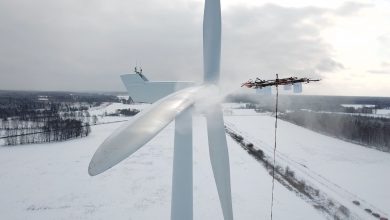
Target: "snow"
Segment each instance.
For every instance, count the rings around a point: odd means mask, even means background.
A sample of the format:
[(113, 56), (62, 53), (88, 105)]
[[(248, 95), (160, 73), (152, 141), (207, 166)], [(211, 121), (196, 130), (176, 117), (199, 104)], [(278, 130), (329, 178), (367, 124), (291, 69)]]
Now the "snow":
[[(390, 166), (390, 154), (343, 141), (338, 139), (319, 134), (284, 121), (280, 120), (278, 124), (278, 129), (277, 162), (290, 166), (300, 176), (313, 183), (323, 191), (330, 194), (337, 200), (342, 202), (349, 208), (355, 211), (364, 219), (370, 216), (358, 209), (351, 201), (357, 200), (365, 204), (369, 208), (377, 211), (388, 216), (390, 212), (390, 190), (387, 189), (390, 184), (390, 177), (388, 173)], [(260, 146), (268, 154), (272, 153), (274, 142), (274, 126), (275, 118), (265, 115), (257, 115), (255, 116), (233, 116), (225, 117), (227, 124), (242, 132), (241, 134), (253, 142), (256, 146)]]
[(366, 107), (369, 108), (374, 108), (375, 106), (376, 105), (366, 104), (343, 104), (340, 106), (347, 107), (351, 107), (357, 109)]
[(119, 109), (136, 109), (141, 111), (151, 105), (149, 104), (140, 103), (138, 104), (133, 104), (113, 103), (104, 103), (100, 106), (91, 108), (90, 107), (89, 112), (92, 117), (93, 115), (98, 116), (98, 123), (116, 122), (128, 120), (128, 117), (124, 116), (103, 116), (106, 114), (110, 114), (115, 113)]
[[(170, 210), (174, 123), (172, 123), (146, 145), (130, 157), (106, 172), (95, 177), (90, 177), (87, 173), (88, 164), (93, 154), (102, 141), (124, 122), (93, 126), (91, 135), (85, 138), (56, 143), (25, 145), (13, 147), (0, 147), (0, 196), (0, 207), (1, 219), (170, 219)], [(291, 167), (298, 177), (313, 185), (347, 207), (363, 219), (371, 219), (361, 208), (370, 208), (388, 217), (390, 210), (390, 191), (386, 189), (390, 184), (388, 172), (390, 165), (390, 154), (367, 148), (316, 133), (298, 126), (279, 120), (278, 129), (277, 163)], [(272, 181), (271, 177), (259, 162), (255, 160), (234, 141), (227, 136), (229, 149), (231, 172), (233, 206), (235, 219), (269, 219)], [(202, 116), (194, 116), (194, 219), (223, 219), (208, 155), (208, 147), (205, 120)], [(271, 155), (274, 141), (274, 118), (264, 113), (260, 114), (248, 109), (239, 109), (240, 105), (231, 105), (224, 108), (229, 110), (229, 115), (225, 115), (225, 124), (241, 132), (245, 139), (262, 148), (266, 154)], [(273, 219), (325, 219), (324, 215), (276, 181)], [(141, 109), (147, 108), (147, 104), (131, 105), (117, 103), (107, 104), (91, 109), (91, 115), (100, 115), (105, 112), (110, 113), (122, 108)], [(107, 122), (133, 119), (128, 117), (113, 116), (100, 118), (99, 122)], [(352, 204), (353, 200), (361, 201), (361, 207)]]
[[(89, 137), (57, 143), (39, 144), (0, 148), (0, 160), (2, 165), (0, 169), (0, 211), (2, 219), (170, 219), (170, 206), (174, 124), (172, 123), (146, 145), (130, 157), (106, 172), (95, 177), (90, 177), (87, 173), (87, 168), (92, 155), (100, 144), (109, 134), (124, 122), (109, 124), (105, 124), (92, 127), (92, 132)], [(231, 172), (233, 206), (235, 219), (268, 219), (270, 214), (271, 178), (264, 168), (229, 137), (228, 138)], [(222, 219), (222, 214), (208, 156), (208, 149), (205, 119), (197, 115), (194, 119), (194, 219)], [(275, 190), (274, 219), (324, 219), (320, 212), (276, 182)], [(113, 110), (119, 107), (119, 103), (96, 109), (96, 113)], [(226, 118), (230, 121), (240, 121), (240, 117), (244, 120), (244, 124), (254, 124), (245, 122), (250, 116), (232, 116)], [(115, 121), (116, 117), (105, 117)], [(146, 107), (141, 104), (140, 108)]]
[(383, 115), (390, 115), (390, 109), (377, 109), (376, 112), (376, 114)]
[(101, 106), (92, 108), (89, 111), (91, 115), (102, 115), (106, 112), (107, 114), (114, 113), (119, 109), (135, 109), (142, 110), (151, 105), (149, 104), (142, 104), (144, 103), (136, 104), (132, 104), (114, 103), (103, 103)]
[(128, 100), (130, 96), (128, 95), (120, 95), (116, 96), (120, 99), (123, 99)]

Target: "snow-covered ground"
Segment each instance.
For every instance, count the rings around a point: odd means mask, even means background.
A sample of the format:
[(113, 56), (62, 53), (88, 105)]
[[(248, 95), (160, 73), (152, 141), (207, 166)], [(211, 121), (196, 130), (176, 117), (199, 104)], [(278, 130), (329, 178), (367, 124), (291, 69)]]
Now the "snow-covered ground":
[(149, 104), (132, 104), (114, 103), (104, 103), (100, 106), (96, 107), (90, 109), (89, 111), (91, 115), (103, 115), (104, 113), (111, 114), (109, 113), (114, 113), (119, 109), (135, 109), (142, 110), (151, 105)]
[(111, 114), (115, 113), (119, 109), (136, 109), (141, 111), (151, 105), (149, 104), (133, 104), (113, 103), (104, 103), (100, 106), (89, 109), (89, 112), (91, 116), (95, 115), (98, 119), (98, 123), (117, 122), (122, 121), (130, 119), (129, 118), (125, 116), (103, 116), (106, 114)]
[[(302, 177), (347, 206), (365, 219), (373, 217), (364, 212), (362, 208), (369, 208), (387, 216), (388, 218), (390, 211), (390, 190), (387, 189), (390, 185), (390, 177), (388, 173), (390, 168), (390, 154), (342, 141), (338, 139), (319, 134), (301, 127), (280, 120), (278, 126), (277, 162), (290, 167), (301, 177)], [(261, 148), (268, 154), (272, 154), (272, 150), (274, 145), (274, 125), (275, 119), (267, 115), (259, 115), (248, 116), (231, 116), (225, 117), (225, 121), (236, 130), (240, 131), (242, 135)], [(351, 203), (356, 200), (362, 203), (361, 208)]]
[[(144, 147), (114, 168), (96, 177), (90, 177), (87, 173), (88, 164), (97, 147), (109, 134), (124, 122), (93, 126), (89, 137), (64, 142), (6, 147), (0, 147), (0, 219), (170, 219), (171, 184), (174, 124), (172, 123)], [(390, 212), (390, 190), (390, 177), (388, 173), (390, 166), (390, 154), (367, 148), (322, 135), (284, 121), (279, 121), (277, 156), (277, 162), (294, 170), (297, 176), (312, 184), (346, 206), (363, 219), (372, 219), (372, 216), (363, 211), (363, 206), (379, 212), (388, 216)], [(271, 177), (259, 162), (255, 160), (228, 136), (229, 152), (231, 165), (232, 193), (235, 219), (270, 219)], [(194, 121), (194, 219), (222, 219), (222, 214), (208, 156), (207, 135), (205, 121), (202, 116), (195, 116)], [(262, 148), (266, 154), (271, 155), (274, 141), (274, 118), (264, 114), (259, 114), (249, 109), (239, 109), (243, 104), (231, 105), (225, 105), (225, 120), (227, 125), (240, 132), (247, 140)], [(274, 219), (324, 219), (323, 214), (276, 182), (274, 210)], [(141, 110), (149, 105), (127, 105), (119, 103), (111, 103), (90, 110), (90, 115), (101, 115), (105, 112), (112, 113), (119, 109), (128, 108)], [(128, 117), (111, 116), (99, 118), (99, 122), (119, 121), (133, 119)], [(353, 199), (361, 202), (360, 208), (352, 203)]]
[(376, 114), (383, 115), (390, 115), (390, 109), (377, 109), (376, 112)]
[(375, 106), (376, 105), (366, 104), (343, 104), (340, 106), (347, 107), (351, 107), (357, 109), (366, 107), (367, 108), (374, 108)]
[[(122, 124), (121, 122), (94, 126), (89, 137), (59, 143), (39, 144), (0, 148), (0, 219), (170, 219), (170, 212), (173, 136), (174, 124), (172, 123), (146, 145), (129, 158), (110, 170), (95, 177), (88, 176), (87, 169), (90, 159), (101, 142), (114, 130)], [(270, 219), (271, 178), (264, 168), (228, 136), (232, 184), (233, 207), (235, 219)], [(206, 127), (204, 118), (197, 115), (194, 119), (194, 219), (222, 219), (222, 214), (208, 156), (208, 149)], [(321, 213), (276, 182), (275, 190), (274, 219), (324, 219)], [(231, 123), (257, 133), (264, 133), (257, 124), (269, 125), (273, 119), (253, 116), (227, 116), (226, 119)], [(321, 157), (321, 159), (333, 158), (328, 162), (339, 161), (338, 152), (328, 152), (328, 157)], [(117, 108), (116, 104), (94, 110), (102, 112)], [(310, 151), (310, 145), (303, 144), (302, 154)], [(359, 164), (363, 162), (358, 160), (351, 164)], [(111, 120), (118, 120), (114, 117), (105, 117)], [(271, 137), (264, 137), (266, 143)], [(354, 170), (353, 175), (360, 171)]]

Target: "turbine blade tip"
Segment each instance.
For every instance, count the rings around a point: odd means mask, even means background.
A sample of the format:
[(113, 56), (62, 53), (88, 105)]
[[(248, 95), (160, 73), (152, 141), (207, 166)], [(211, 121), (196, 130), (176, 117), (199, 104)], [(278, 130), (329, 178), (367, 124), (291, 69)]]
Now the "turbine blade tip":
[(93, 162), (94, 161), (91, 161), (88, 168), (88, 174), (91, 176), (95, 176), (103, 172), (105, 171), (103, 170), (99, 170), (95, 165)]

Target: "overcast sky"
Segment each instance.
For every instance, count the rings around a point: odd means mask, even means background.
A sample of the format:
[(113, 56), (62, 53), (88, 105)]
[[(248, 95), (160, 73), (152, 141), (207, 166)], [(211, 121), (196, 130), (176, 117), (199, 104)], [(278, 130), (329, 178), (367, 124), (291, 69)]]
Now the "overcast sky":
[[(118, 91), (125, 90), (120, 80), (119, 75), (132, 72), (136, 62), (142, 65), (145, 74), (152, 80), (191, 80), (202, 82), (202, 38), (203, 0), (109, 0), (68, 0), (64, 1), (46, 0), (0, 0), (0, 89), (31, 90), (70, 90), (85, 91), (89, 90)], [(222, 58), (221, 69), (222, 85), (232, 90), (248, 79), (258, 77), (266, 79), (271, 78), (278, 72), (281, 77), (293, 75), (322, 78), (322, 83), (305, 86), (305, 94), (383, 96), (390, 96), (390, 1), (375, 1), (361, 0), (353, 1), (331, 0), (326, 1), (292, 0), (276, 0), (272, 1), (252, 0), (221, 0), (222, 8)]]

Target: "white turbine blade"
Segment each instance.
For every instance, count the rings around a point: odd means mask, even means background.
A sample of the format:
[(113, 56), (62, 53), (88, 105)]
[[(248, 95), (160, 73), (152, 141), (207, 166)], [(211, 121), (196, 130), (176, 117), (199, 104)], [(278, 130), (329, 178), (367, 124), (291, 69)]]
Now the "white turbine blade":
[(215, 180), (222, 209), (225, 220), (232, 220), (233, 218), (231, 192), (230, 175), (229, 158), (226, 137), (224, 127), (222, 111), (220, 105), (218, 106), (206, 114), (208, 134), (210, 158)]
[(219, 80), (220, 63), (221, 43), (221, 17), (220, 0), (206, 0), (205, 3), (204, 13), (203, 30), (203, 47), (204, 69), (204, 81), (207, 83), (212, 83), (216, 84)]
[(189, 108), (176, 117), (175, 122), (174, 154), (173, 163), (172, 188), (171, 213), (171, 220), (193, 220), (193, 177), (192, 136), (192, 108)]
[(88, 171), (91, 176), (99, 174), (112, 167), (132, 154), (154, 137), (179, 114), (193, 104), (196, 98), (196, 93), (205, 87), (201, 86), (199, 87), (193, 87), (176, 92), (159, 101), (152, 105), (150, 109), (141, 113), (136, 116), (133, 121), (125, 124), (111, 134), (100, 146), (95, 153), (89, 165)]

